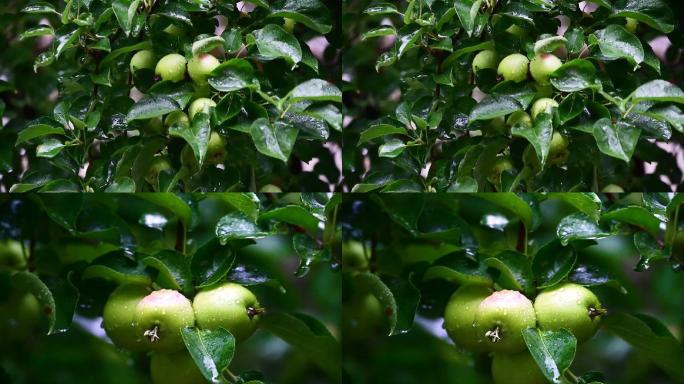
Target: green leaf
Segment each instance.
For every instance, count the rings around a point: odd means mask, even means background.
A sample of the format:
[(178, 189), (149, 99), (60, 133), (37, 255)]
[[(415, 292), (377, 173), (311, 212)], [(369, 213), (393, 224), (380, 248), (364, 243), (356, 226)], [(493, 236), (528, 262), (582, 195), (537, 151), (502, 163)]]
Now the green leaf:
[(522, 109), (521, 104), (514, 98), (507, 96), (488, 96), (480, 102), (475, 105), (471, 111), (469, 117), (469, 121), (486, 120), (501, 117)]
[(403, 127), (397, 127), (387, 124), (378, 124), (371, 126), (367, 129), (361, 132), (359, 140), (357, 146), (370, 141), (376, 138), (381, 137), (388, 135), (398, 134), (407, 135), (406, 129)]
[(397, 31), (394, 27), (390, 26), (382, 25), (384, 26), (377, 27), (370, 30), (361, 35), (361, 40), (363, 41), (370, 38), (377, 37), (388, 36), (392, 36), (396, 35)]
[(272, 59), (283, 58), (291, 64), (294, 65), (298, 63), (302, 60), (302, 49), (296, 37), (286, 31), (280, 26), (273, 24), (267, 24), (264, 28), (254, 31), (253, 35), (255, 42), (260, 54), (267, 59)]
[(133, 27), (133, 20), (136, 14), (136, 12), (142, 0), (112, 0), (112, 8), (117, 19), (121, 27), (126, 35), (129, 36)]
[(500, 275), (497, 283), (506, 289), (521, 291), (529, 295), (533, 294), (534, 288), (534, 281), (531, 266), (526, 255), (513, 251), (505, 251), (498, 254), (494, 257), (487, 258), (483, 260), (484, 264), (500, 271)]
[(297, 205), (290, 205), (283, 207), (274, 209), (260, 214), (259, 221), (266, 220), (274, 220), (284, 222), (302, 227), (312, 234), (319, 232), (319, 220), (304, 208)]
[(632, 94), (632, 99), (634, 102), (643, 101), (672, 102), (684, 104), (684, 92), (680, 88), (665, 80), (656, 79), (649, 82), (638, 87)]
[(190, 228), (192, 217), (191, 209), (187, 202), (182, 199), (178, 196), (170, 193), (151, 193), (147, 194), (136, 194), (137, 197), (147, 201), (160, 207), (162, 207), (171, 212), (182, 222), (186, 229)]
[(547, 193), (548, 198), (558, 199), (571, 205), (580, 211), (596, 222), (600, 219), (601, 209), (601, 201), (597, 194), (593, 193)]
[(224, 279), (235, 261), (236, 255), (231, 246), (221, 245), (217, 238), (212, 240), (203, 245), (192, 255), (191, 266), (192, 275), (195, 280), (198, 287), (205, 287), (210, 286)]
[(535, 54), (545, 53), (552, 52), (558, 48), (565, 47), (567, 43), (567, 39), (562, 36), (542, 35), (542, 38), (536, 41), (534, 45), (534, 50)]
[(400, 155), (404, 150), (407, 146), (402, 140), (394, 138), (390, 138), (386, 142), (379, 146), (378, 151), (378, 156), (381, 157), (394, 158)]
[(612, 9), (613, 13), (610, 17), (629, 17), (646, 24), (651, 27), (664, 33), (669, 33), (673, 31), (675, 26), (674, 13), (663, 0), (618, 0)]
[(192, 293), (192, 277), (189, 262), (185, 255), (174, 250), (161, 250), (153, 255), (143, 258), (142, 261), (145, 265), (158, 271), (156, 283), (163, 288), (181, 291), (187, 295)]
[(224, 46), (225, 42), (222, 36), (218, 36), (200, 35), (198, 39), (192, 44), (192, 52), (193, 56), (197, 56), (203, 53), (208, 53), (217, 48)]
[(211, 132), (210, 120), (209, 115), (202, 113), (198, 113), (193, 119), (190, 127), (180, 124), (175, 124), (169, 127), (169, 136), (183, 138), (192, 149), (196, 159), (198, 160), (200, 167), (204, 164)]
[(136, 186), (134, 180), (129, 177), (122, 177), (114, 180), (105, 190), (105, 192), (112, 193), (134, 193), (136, 190)]
[(268, 233), (260, 228), (255, 222), (242, 212), (232, 212), (222, 217), (217, 223), (215, 231), (217, 237), (222, 245), (227, 244), (229, 240), (244, 239), (256, 239), (266, 237)]
[(47, 118), (40, 118), (28, 124), (26, 128), (19, 133), (15, 145), (19, 145), (35, 138), (36, 138), (48, 135), (67, 135), (62, 127), (57, 126), (55, 122)]
[(254, 77), (254, 70), (250, 63), (246, 60), (237, 58), (234, 58), (223, 63), (213, 71), (211, 75), (208, 79), (209, 84), (215, 89), (222, 92), (231, 92), (246, 88), (253, 88), (257, 86)]
[(563, 92), (575, 92), (590, 88), (599, 88), (601, 84), (597, 82), (596, 75), (597, 71), (595, 67), (590, 61), (583, 59), (575, 59), (564, 64), (551, 74), (550, 79), (551, 84), (557, 89)]
[(533, 213), (531, 208), (526, 201), (514, 193), (508, 192), (503, 192), (501, 193), (481, 193), (477, 195), (477, 197), (488, 201), (516, 215), (522, 222), (527, 230), (532, 229), (532, 221)]
[(483, 0), (454, 0), (454, 6), (457, 15), (468, 35), (472, 35), (475, 28), (475, 23), (478, 12), (482, 4)]
[(271, 6), (269, 17), (283, 17), (291, 19), (303, 24), (313, 30), (322, 34), (328, 34), (332, 29), (332, 22), (330, 13), (327, 6), (319, 0), (280, 0), (274, 2)]
[(402, 15), (397, 9), (395, 5), (390, 3), (379, 3), (368, 6), (363, 13), (370, 15), (376, 15), (393, 14)]
[(73, 271), (68, 273), (67, 277), (60, 279), (48, 277), (42, 281), (36, 274), (21, 271), (12, 276), (12, 285), (18, 290), (22, 292), (29, 292), (35, 296), (41, 307), (40, 313), (47, 317), (48, 325), (48, 335), (63, 333), (69, 329), (79, 297), (79, 293), (72, 282)]
[(528, 349), (545, 377), (553, 383), (558, 384), (562, 383), (565, 372), (571, 365), (575, 356), (577, 345), (577, 340), (571, 332), (565, 329), (554, 331), (545, 331), (534, 328), (528, 328), (521, 331)]
[(558, 225), (556, 233), (562, 244), (567, 245), (570, 241), (579, 240), (599, 239), (611, 236), (608, 232), (603, 230), (596, 222), (583, 213), (575, 213), (561, 219)]
[(56, 11), (53, 5), (47, 2), (39, 1), (26, 6), (21, 11), (22, 13), (31, 14), (51, 14), (60, 15), (60, 13)]
[(318, 101), (323, 101), (342, 102), (342, 93), (335, 85), (327, 81), (320, 79), (311, 79), (300, 84), (291, 90), (286, 99), (291, 103), (293, 103), (305, 100)]
[(640, 135), (640, 130), (632, 125), (620, 121), (614, 125), (609, 118), (601, 118), (594, 123), (593, 128), (593, 133), (600, 151), (607, 155), (629, 162), (633, 154)]
[(607, 59), (618, 59), (623, 58), (627, 60), (635, 66), (643, 62), (645, 53), (642, 45), (639, 39), (619, 24), (611, 24), (605, 28), (595, 32), (601, 52)]
[(213, 383), (220, 383), (222, 380), (222, 372), (229, 367), (235, 352), (235, 338), (230, 332), (223, 328), (219, 328), (215, 330), (201, 330), (197, 328), (186, 327), (181, 330), (181, 334), (188, 351), (202, 374), (206, 379)]
[(249, 132), (258, 151), (264, 155), (278, 159), (287, 163), (300, 130), (291, 125), (277, 120), (275, 124), (270, 124), (267, 118), (259, 118), (251, 124)]
[(60, 140), (53, 138), (47, 138), (40, 144), (36, 148), (36, 157), (52, 158), (58, 155), (66, 146)]
[[(535, 255), (532, 264), (532, 270), (537, 283), (537, 289), (551, 287), (559, 283), (568, 276), (576, 262), (577, 258), (575, 250), (569, 246), (563, 246), (559, 240), (554, 239), (541, 247)], [(569, 192), (563, 195), (571, 195)]]
[(53, 28), (47, 25), (40, 25), (36, 27), (32, 28), (25, 31), (19, 35), (19, 40), (21, 41), (27, 38), (33, 37), (44, 36), (51, 36), (55, 34)]
[(547, 113), (541, 113), (536, 118), (533, 125), (529, 126), (524, 124), (514, 124), (511, 128), (511, 135), (522, 137), (528, 140), (533, 147), (543, 167), (547, 159), (553, 134), (552, 116)]
[(260, 201), (258, 197), (255, 193), (226, 193), (224, 194), (216, 194), (211, 196), (213, 197), (222, 200), (234, 208), (243, 213), (254, 222), (257, 220), (260, 208)]
[(137, 103), (132, 106), (127, 115), (127, 121), (144, 120), (162, 116), (180, 109), (180, 107), (175, 100), (167, 96), (160, 96), (148, 95), (139, 100)]

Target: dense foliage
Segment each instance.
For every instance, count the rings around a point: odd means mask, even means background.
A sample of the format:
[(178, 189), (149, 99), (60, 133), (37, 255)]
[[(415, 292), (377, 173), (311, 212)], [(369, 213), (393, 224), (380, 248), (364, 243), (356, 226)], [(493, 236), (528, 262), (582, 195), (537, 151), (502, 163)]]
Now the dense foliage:
[[(668, 383), (684, 381), (684, 371), (679, 359), (684, 349), (678, 338), (684, 328), (684, 308), (678, 294), (684, 287), (679, 271), (683, 268), (684, 224), (679, 212), (684, 196), (661, 194), (620, 194), (567, 193), (539, 194), (487, 193), (479, 194), (345, 195), (341, 217), (343, 236), (343, 351), (345, 381), (359, 383), (432, 382), (492, 383), (519, 383)], [(473, 336), (493, 316), (515, 316), (495, 323), (498, 334), (489, 331)], [(513, 299), (481, 301), (494, 290)], [(525, 343), (496, 347), (496, 342), (518, 342), (521, 336)], [(532, 313), (521, 316), (514, 301), (523, 301), (523, 311)], [(578, 299), (560, 301), (563, 290)], [(584, 303), (589, 312), (575, 311)], [(527, 349), (534, 358), (520, 356)], [(456, 299), (460, 304), (447, 306)]]
[(291, 0), (240, 2), (219, 2), (207, 0), (53, 0), (48, 2), (10, 1), (0, 5), (2, 35), (0, 70), (0, 115), (3, 119), (0, 161), (3, 189), (15, 191), (239, 191), (278, 190), (329, 191), (341, 174), (334, 164), (332, 143), (337, 142), (342, 123), (340, 91), (337, 87), (339, 34), (335, 9), (318, 0)]
[(345, 128), (344, 166), (347, 188), (357, 191), (600, 191), (612, 184), (629, 191), (663, 191), (681, 184), (682, 175), (675, 156), (684, 135), (682, 105), (684, 101), (681, 52), (684, 45), (680, 23), (684, 15), (681, 1), (653, 0), (597, 0), (585, 2), (538, 0), (415, 0), (398, 2), (348, 1), (344, 8), (343, 25), (349, 44), (343, 49), (344, 93), (350, 122)]
[(340, 197), (323, 194), (291, 194), (275, 195), (237, 194), (157, 194), (136, 195), (34, 195), (0, 198), (0, 383), (150, 383), (150, 370), (153, 383), (258, 383), (262, 382), (297, 383), (339, 382), (341, 353), (334, 333), (339, 316), (340, 276), (337, 266), (335, 219)]

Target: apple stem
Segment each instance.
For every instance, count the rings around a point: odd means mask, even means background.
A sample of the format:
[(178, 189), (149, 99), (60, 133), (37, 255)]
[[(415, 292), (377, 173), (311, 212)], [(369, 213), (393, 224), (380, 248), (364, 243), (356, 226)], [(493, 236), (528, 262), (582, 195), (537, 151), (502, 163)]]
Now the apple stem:
[(266, 313), (266, 309), (262, 307), (257, 308), (251, 307), (247, 307), (247, 313), (250, 320), (254, 318), (253, 317), (264, 314)]
[(490, 331), (487, 331), (485, 334), (486, 337), (489, 338), (492, 343), (494, 343), (498, 342), (501, 338), (500, 334), (499, 336), (500, 329), (498, 325), (494, 330)]
[(592, 320), (596, 317), (602, 316), (607, 314), (608, 311), (605, 309), (601, 308), (597, 308), (590, 307), (588, 310), (589, 315)]
[(148, 337), (151, 343), (152, 342), (153, 343), (161, 339), (158, 335), (159, 328), (156, 324), (153, 328), (144, 332), (144, 336)]

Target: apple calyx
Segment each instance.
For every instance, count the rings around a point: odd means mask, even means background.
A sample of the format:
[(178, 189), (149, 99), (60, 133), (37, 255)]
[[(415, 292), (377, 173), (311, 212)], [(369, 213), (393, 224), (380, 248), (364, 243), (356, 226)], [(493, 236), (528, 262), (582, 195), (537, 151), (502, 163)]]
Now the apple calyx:
[(249, 317), (251, 321), (254, 317), (262, 315), (266, 313), (266, 309), (262, 307), (255, 308), (253, 307), (247, 307), (247, 311), (248, 317)]
[(597, 308), (590, 307), (588, 310), (589, 317), (593, 320), (594, 318), (603, 316), (607, 314), (608, 313), (607, 309), (601, 308)]

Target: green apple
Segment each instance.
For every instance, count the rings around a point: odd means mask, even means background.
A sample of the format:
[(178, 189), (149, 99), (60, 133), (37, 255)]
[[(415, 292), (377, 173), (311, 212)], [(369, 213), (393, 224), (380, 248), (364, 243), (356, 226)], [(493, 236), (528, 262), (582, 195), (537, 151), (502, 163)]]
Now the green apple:
[(473, 325), (475, 320), (475, 313), (481, 302), (491, 294), (492, 290), (488, 286), (471, 284), (462, 286), (451, 296), (445, 309), (444, 322), (444, 328), (451, 339), (458, 345), (470, 350), (477, 351), (485, 351), (487, 344), (481, 342), (480, 338), (476, 335)]
[(506, 125), (504, 117), (499, 117), (488, 120), (483, 127), (482, 131), (491, 135), (504, 135), (508, 134), (508, 128)]
[(162, 135), (166, 134), (166, 128), (163, 123), (161, 117), (156, 117), (148, 120), (146, 124), (141, 128), (142, 133), (146, 135)]
[(354, 297), (345, 304), (342, 313), (342, 323), (343, 335), (342, 339), (345, 341), (360, 341), (382, 334), (385, 328), (386, 322), (382, 305), (378, 299), (371, 293), (368, 293)]
[(509, 115), (506, 121), (506, 124), (512, 127), (516, 125), (519, 125), (527, 127), (532, 127), (532, 120), (529, 114), (524, 111), (516, 111)]
[(474, 58), (472, 62), (472, 69), (474, 73), (481, 69), (489, 68), (494, 70), (497, 66), (498, 62), (498, 57), (495, 51), (491, 50), (484, 50), (477, 53)]
[(141, 351), (145, 350), (146, 346), (143, 342), (143, 336), (137, 333), (135, 325), (135, 311), (138, 303), (151, 292), (146, 286), (135, 284), (124, 284), (115, 289), (109, 297), (105, 305), (103, 312), (103, 327), (108, 336), (117, 346), (133, 351)]
[(501, 176), (504, 172), (508, 171), (513, 170), (513, 165), (510, 160), (508, 156), (503, 155), (499, 155), (495, 160), (494, 164), (491, 171), (487, 178), (490, 183), (497, 185), (499, 185), (501, 180)]
[(561, 60), (555, 55), (548, 53), (536, 55), (530, 63), (530, 73), (536, 82), (543, 85), (549, 84), (549, 78), (552, 73), (562, 66)]
[(342, 265), (343, 269), (360, 270), (366, 270), (368, 267), (368, 258), (366, 255), (363, 244), (361, 242), (353, 240), (349, 240), (342, 244)]
[(548, 382), (533, 357), (528, 351), (515, 354), (497, 353), (493, 354), (492, 365), (491, 367), (494, 384), (546, 384)]
[(535, 310), (530, 300), (519, 292), (511, 290), (502, 290), (493, 293), (481, 302), (475, 313), (474, 329), (479, 340), (490, 350), (495, 352), (512, 353), (522, 352), (525, 348), (522, 331), (529, 327), (535, 327), (536, 323)]
[(220, 63), (218, 59), (212, 55), (204, 53), (194, 57), (189, 61), (187, 66), (189, 75), (194, 82), (200, 85), (203, 85), (207, 83), (207, 77), (214, 69), (220, 65)]
[(131, 59), (130, 64), (130, 68), (131, 74), (140, 69), (154, 69), (156, 62), (155, 57), (153, 52), (149, 50), (142, 50), (135, 53)]
[(548, 157), (548, 163), (553, 164), (560, 165), (565, 163), (569, 155), (568, 144), (567, 138), (558, 132), (554, 132), (551, 140)]
[(163, 172), (172, 169), (170, 164), (165, 157), (159, 156), (155, 156), (152, 161), (148, 170), (145, 180), (150, 184), (154, 186), (158, 186), (159, 175)]
[(544, 113), (552, 114), (552, 109), (558, 107), (559, 105), (555, 100), (548, 98), (540, 98), (532, 105), (531, 110), (531, 116), (534, 121), (539, 113), (545, 112)]
[(515, 54), (511, 54), (502, 59), (498, 66), (497, 73), (502, 76), (506, 80), (510, 80), (516, 82), (521, 82), (527, 79), (529, 61), (526, 56), (517, 53)]
[(8, 239), (0, 241), (0, 270), (5, 269), (23, 269), (26, 265), (26, 261), (21, 242), (11, 239)]
[(0, 340), (9, 340), (24, 341), (31, 333), (36, 331), (41, 319), (40, 305), (36, 297), (31, 292), (25, 292), (11, 291), (8, 298), (0, 303)]
[(178, 384), (205, 384), (208, 382), (204, 377), (194, 361), (187, 351), (181, 351), (173, 353), (152, 353), (150, 360), (150, 373), (153, 384), (167, 384), (171, 383)]
[(546, 330), (558, 330), (563, 328), (572, 332), (579, 342), (587, 340), (597, 331), (601, 317), (606, 313), (595, 294), (588, 289), (580, 285), (572, 283), (562, 283), (547, 289), (537, 295), (534, 305), (539, 327)]
[(181, 152), (181, 164), (187, 168), (187, 169), (193, 173), (196, 173), (199, 169), (199, 163), (196, 157), (193, 150), (190, 146), (186, 144), (183, 148)]
[(189, 116), (192, 121), (197, 113), (202, 113), (209, 114), (211, 108), (215, 108), (216, 104), (213, 100), (206, 98), (201, 98), (194, 100), (191, 104), (189, 108)]
[(262, 315), (265, 311), (260, 305), (255, 295), (248, 289), (238, 284), (228, 282), (223, 284), (200, 291), (193, 300), (193, 307), (198, 327), (211, 330), (221, 327), (231, 332), (238, 342), (243, 341), (253, 334)]
[(267, 184), (263, 186), (262, 186), (259, 191), (261, 193), (281, 193), (282, 191), (283, 190), (279, 187), (275, 185), (271, 184)]
[(296, 25), (296, 21), (292, 19), (288, 18), (284, 18), (283, 24), (283, 28), (289, 33), (293, 33), (294, 29)]
[(185, 79), (186, 67), (187, 61), (182, 55), (173, 53), (175, 54), (169, 54), (160, 59), (155, 68), (155, 74), (161, 77), (162, 80), (174, 82), (179, 82)]
[(637, 29), (638, 25), (638, 21), (637, 20), (632, 18), (626, 17), (625, 22), (625, 26), (628, 31), (632, 33), (635, 33)]
[(521, 27), (516, 24), (512, 24), (512, 25), (508, 27), (505, 31), (510, 34), (516, 36), (520, 38), (522, 38), (526, 37), (528, 33), (526, 29)]
[(624, 189), (620, 186), (615, 184), (608, 184), (600, 191), (603, 193), (624, 193)]
[(137, 334), (142, 338), (142, 342), (147, 350), (161, 352), (174, 352), (182, 350), (184, 346), (181, 331), (184, 327), (193, 327), (195, 323), (195, 318), (191, 302), (178, 291), (166, 289), (151, 292), (136, 305), (134, 316)]
[(216, 132), (212, 132), (209, 140), (206, 155), (206, 162), (213, 165), (220, 164), (224, 162), (227, 155), (226, 148), (226, 142), (225, 138), (220, 135)]
[(163, 31), (168, 34), (175, 37), (183, 37), (185, 34), (185, 30), (173, 24), (169, 24)]
[(178, 124), (185, 127), (190, 127), (190, 120), (188, 116), (185, 112), (181, 111), (174, 111), (167, 115), (164, 121), (164, 126), (169, 127), (175, 124)]

